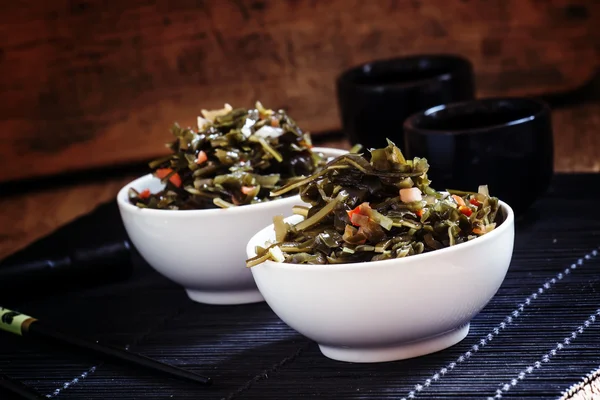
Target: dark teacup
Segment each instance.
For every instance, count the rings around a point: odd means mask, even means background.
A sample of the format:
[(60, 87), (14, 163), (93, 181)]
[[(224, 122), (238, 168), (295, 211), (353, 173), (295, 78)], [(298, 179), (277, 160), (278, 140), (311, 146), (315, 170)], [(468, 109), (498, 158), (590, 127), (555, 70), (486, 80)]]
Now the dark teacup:
[(547, 190), (553, 174), (553, 137), (550, 108), (541, 101), (524, 98), (490, 98), (437, 106), (411, 116), (404, 123), (405, 136), (404, 151), (408, 157), (426, 157), (431, 165), (428, 175), (437, 190), (454, 189), (469, 191), (477, 191), (479, 185), (488, 185), (491, 196), (496, 196), (510, 205), (516, 213), (521, 213), (531, 206), (534, 201)]
[(387, 146), (386, 137), (398, 143), (402, 143), (403, 136), (403, 122), (410, 115), (437, 105), (466, 100), (474, 99), (474, 82), (472, 65), (467, 59), (453, 55), (417, 55), (406, 57), (375, 61), (354, 67), (341, 74), (336, 81), (338, 102), (344, 132), (352, 144), (360, 143), (367, 149)]

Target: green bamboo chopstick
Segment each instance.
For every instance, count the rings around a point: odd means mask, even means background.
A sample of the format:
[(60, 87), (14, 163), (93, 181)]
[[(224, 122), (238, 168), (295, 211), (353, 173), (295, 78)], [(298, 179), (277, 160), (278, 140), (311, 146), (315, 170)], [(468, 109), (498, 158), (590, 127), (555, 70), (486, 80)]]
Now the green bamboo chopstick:
[(0, 307), (0, 331), (4, 331), (25, 337), (35, 338), (45, 342), (64, 345), (82, 350), (89, 354), (120, 363), (130, 365), (156, 373), (204, 385), (211, 385), (212, 381), (210, 378), (148, 358), (144, 356), (84, 338), (58, 331), (50, 325), (31, 316), (5, 308)]

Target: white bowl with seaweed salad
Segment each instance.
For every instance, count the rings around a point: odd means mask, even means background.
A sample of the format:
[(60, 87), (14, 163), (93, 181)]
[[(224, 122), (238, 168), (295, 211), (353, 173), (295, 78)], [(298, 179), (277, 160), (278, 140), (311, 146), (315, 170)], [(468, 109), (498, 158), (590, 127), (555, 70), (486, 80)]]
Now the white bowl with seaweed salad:
[(385, 148), (372, 150), (370, 159), (358, 154), (345, 154), (329, 162), (319, 174), (302, 182), (300, 196), (310, 207), (296, 209), (294, 216), (278, 219), (254, 235), (247, 244), (247, 263), (260, 291), (271, 308), (289, 326), (317, 342), (323, 354), (332, 359), (351, 362), (382, 362), (410, 358), (438, 351), (458, 343), (468, 334), (470, 322), (494, 296), (504, 279), (511, 260), (514, 240), (514, 215), (510, 206), (489, 194), (487, 186), (481, 186), (477, 192), (440, 192), (433, 189), (427, 177), (428, 161), (423, 159), (405, 160), (399, 149), (391, 143)]
[(310, 139), (283, 110), (272, 111), (257, 103), (253, 109), (235, 108), (227, 105), (221, 110), (203, 111), (196, 128), (182, 128), (176, 125), (171, 129), (176, 139), (168, 145), (172, 153), (149, 164), (152, 172), (124, 186), (117, 195), (117, 201), (125, 228), (133, 244), (150, 266), (169, 279), (183, 286), (191, 300), (211, 304), (240, 304), (264, 301), (249, 270), (244, 268), (245, 246), (252, 235), (277, 215), (290, 216), (294, 206), (304, 204), (295, 191), (272, 195), (284, 185), (292, 184), (316, 172), (326, 159), (343, 154), (344, 150), (312, 147)]

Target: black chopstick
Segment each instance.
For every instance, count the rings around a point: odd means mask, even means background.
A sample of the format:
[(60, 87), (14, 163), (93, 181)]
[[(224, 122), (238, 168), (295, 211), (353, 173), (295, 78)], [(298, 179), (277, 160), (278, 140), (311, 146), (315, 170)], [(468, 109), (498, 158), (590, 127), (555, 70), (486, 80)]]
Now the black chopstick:
[(133, 269), (131, 243), (127, 240), (117, 240), (119, 241), (104, 242), (91, 247), (66, 250), (55, 256), (48, 254), (42, 254), (32, 259), (32, 257), (3, 260), (0, 264), (0, 297), (13, 300), (15, 294), (26, 296), (41, 291), (48, 294), (65, 290), (65, 288), (80, 287), (89, 287), (124, 280), (131, 276)]
[(3, 374), (0, 374), (0, 398), (16, 398), (26, 400), (39, 400), (46, 399), (46, 397), (40, 394), (24, 384), (15, 380), (14, 380)]
[(130, 365), (153, 372), (204, 385), (213, 384), (211, 379), (174, 366), (162, 363), (144, 356), (111, 346), (61, 332), (43, 322), (24, 314), (0, 307), (0, 330), (4, 330), (21, 336), (35, 338), (45, 342), (64, 345), (80, 349), (87, 353), (98, 356), (104, 359)]

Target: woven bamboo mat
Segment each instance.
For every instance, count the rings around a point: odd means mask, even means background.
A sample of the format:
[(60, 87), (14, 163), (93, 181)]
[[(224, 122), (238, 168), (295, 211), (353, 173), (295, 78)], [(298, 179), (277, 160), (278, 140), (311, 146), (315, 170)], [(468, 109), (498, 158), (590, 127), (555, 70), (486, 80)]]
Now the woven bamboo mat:
[[(210, 388), (198, 387), (97, 361), (85, 356), (27, 341), (12, 335), (0, 335), (0, 371), (32, 386), (51, 399), (294, 399), (298, 398), (347, 399), (543, 399), (588, 399), (584, 393), (598, 392), (598, 375), (585, 376), (600, 365), (600, 215), (597, 205), (600, 192), (600, 175), (557, 175), (549, 193), (518, 221), (514, 255), (506, 280), (494, 298), (472, 322), (468, 336), (455, 346), (437, 353), (408, 360), (376, 364), (356, 364), (333, 361), (321, 355), (316, 344), (295, 332), (278, 319), (265, 303), (236, 306), (211, 306), (190, 302), (181, 288), (157, 274), (138, 257), (134, 276), (129, 281), (23, 301), (13, 305), (23, 312), (61, 324), (67, 329), (79, 332), (212, 377), (216, 383)], [(83, 240), (90, 235), (112, 237), (124, 235), (115, 204), (110, 204), (46, 239), (46, 247), (67, 240)]]

